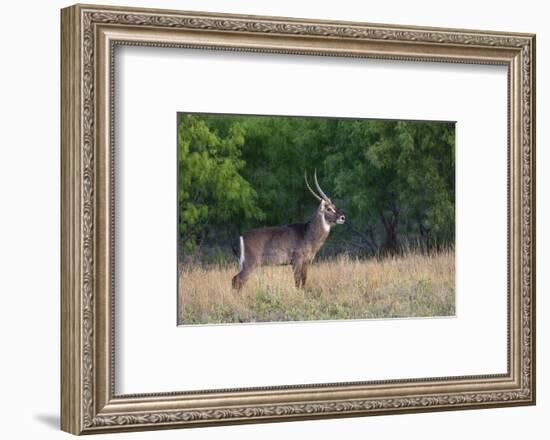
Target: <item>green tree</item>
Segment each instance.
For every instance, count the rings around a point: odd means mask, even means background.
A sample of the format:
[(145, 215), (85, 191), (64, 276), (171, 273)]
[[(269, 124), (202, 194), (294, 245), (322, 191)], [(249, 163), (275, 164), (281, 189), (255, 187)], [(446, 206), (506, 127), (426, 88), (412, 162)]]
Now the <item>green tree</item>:
[(245, 164), (241, 157), (241, 148), (244, 143), (244, 130), (241, 123), (237, 122), (227, 125), (218, 131), (209, 127), (202, 117), (191, 115), (178, 115), (178, 206), (180, 243), (185, 251), (192, 252), (204, 239), (213, 225), (250, 218), (261, 219), (264, 215), (257, 205), (257, 193), (249, 183), (241, 176), (240, 171)]
[[(310, 215), (315, 202), (304, 186), (304, 170), (311, 170), (322, 165), (323, 137), (319, 130), (319, 120), (312, 118), (274, 117), (249, 117), (243, 123), (246, 129), (246, 140), (243, 149), (243, 157), (246, 161), (246, 166), (243, 170), (243, 175), (258, 192), (260, 208), (266, 213), (266, 219), (270, 225), (275, 225), (306, 220)], [(257, 225), (249, 223), (249, 227)]]
[(203, 241), (213, 250), (229, 249), (230, 237), (255, 227), (275, 225), (307, 220), (317, 203), (304, 186), (303, 175), (306, 169), (311, 175), (316, 168), (322, 186), (339, 208), (345, 210), (347, 221), (344, 227), (334, 228), (329, 241), (322, 251), (326, 255), (342, 252), (374, 253), (399, 251), (406, 245), (430, 247), (438, 245), (452, 245), (454, 241), (454, 124), (441, 122), (224, 115), (181, 115), (178, 124), (179, 164), (179, 226), (181, 242), (187, 251), (198, 255)]
[[(350, 214), (351, 228), (360, 238), (360, 245), (372, 250), (380, 248), (391, 253), (399, 251), (401, 244), (400, 235), (418, 236), (428, 248), (436, 243), (448, 244), (454, 240), (454, 125), (450, 123), (435, 123), (404, 121), (342, 121), (338, 134), (325, 163), (334, 179), (337, 194), (344, 199)], [(382, 244), (377, 241), (377, 224), (381, 226), (384, 238)]]
[(407, 208), (409, 221), (417, 230), (425, 245), (430, 247), (453, 242), (455, 234), (455, 134), (454, 123), (437, 123), (399, 122), (397, 126), (398, 134), (398, 142), (401, 147), (401, 152), (397, 166), (400, 185), (400, 198)]

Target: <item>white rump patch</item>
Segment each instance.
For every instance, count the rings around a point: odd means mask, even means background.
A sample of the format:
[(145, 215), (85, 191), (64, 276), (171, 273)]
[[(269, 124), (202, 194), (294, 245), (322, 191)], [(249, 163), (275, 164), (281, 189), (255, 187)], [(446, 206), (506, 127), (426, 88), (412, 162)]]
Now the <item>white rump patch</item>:
[(245, 260), (245, 255), (244, 240), (242, 236), (241, 235), (239, 240), (240, 244), (240, 250), (238, 262), (239, 266), (239, 267), (240, 272), (243, 268)]

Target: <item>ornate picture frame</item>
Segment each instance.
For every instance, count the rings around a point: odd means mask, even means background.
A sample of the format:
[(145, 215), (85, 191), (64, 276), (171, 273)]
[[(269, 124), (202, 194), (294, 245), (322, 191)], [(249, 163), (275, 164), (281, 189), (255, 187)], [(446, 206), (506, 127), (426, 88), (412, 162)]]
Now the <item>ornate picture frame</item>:
[[(527, 34), (398, 26), (146, 9), (75, 5), (61, 11), (61, 149), (62, 153), (61, 316), (61, 429), (76, 434), (355, 416), (535, 404), (535, 35)], [(173, 47), (266, 53), (500, 65), (508, 71), (508, 369), (507, 374), (402, 380), (351, 382), (198, 392), (118, 395), (114, 391), (114, 249), (113, 152), (114, 147), (113, 90), (114, 48), (118, 45)]]

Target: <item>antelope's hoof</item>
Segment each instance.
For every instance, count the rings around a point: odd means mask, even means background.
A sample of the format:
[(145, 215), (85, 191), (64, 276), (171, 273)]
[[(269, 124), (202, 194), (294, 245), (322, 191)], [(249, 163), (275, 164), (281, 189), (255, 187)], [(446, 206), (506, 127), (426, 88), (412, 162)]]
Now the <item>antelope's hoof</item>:
[(232, 288), (236, 290), (241, 290), (242, 286), (242, 282), (240, 280), (236, 275), (232, 280)]

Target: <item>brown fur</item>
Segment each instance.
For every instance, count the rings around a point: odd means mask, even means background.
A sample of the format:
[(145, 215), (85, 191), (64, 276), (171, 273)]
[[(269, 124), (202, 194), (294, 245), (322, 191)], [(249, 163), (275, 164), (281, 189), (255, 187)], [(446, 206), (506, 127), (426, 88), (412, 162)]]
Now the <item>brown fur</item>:
[(323, 200), (308, 223), (298, 223), (275, 227), (269, 227), (251, 230), (243, 235), (244, 249), (244, 262), (241, 271), (233, 277), (232, 286), (236, 289), (241, 289), (255, 269), (261, 266), (270, 265), (292, 265), (296, 287), (300, 288), (304, 286), (307, 278), (307, 267), (313, 260), (316, 254), (325, 242), (333, 225), (344, 222), (345, 218), (336, 208), (332, 202)]

